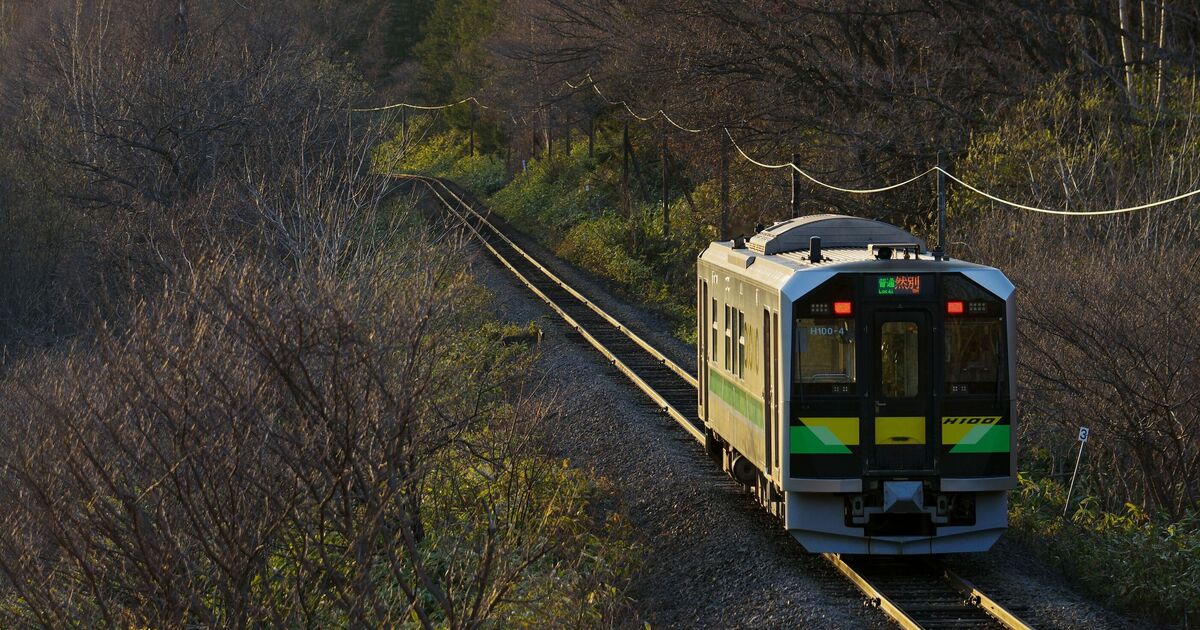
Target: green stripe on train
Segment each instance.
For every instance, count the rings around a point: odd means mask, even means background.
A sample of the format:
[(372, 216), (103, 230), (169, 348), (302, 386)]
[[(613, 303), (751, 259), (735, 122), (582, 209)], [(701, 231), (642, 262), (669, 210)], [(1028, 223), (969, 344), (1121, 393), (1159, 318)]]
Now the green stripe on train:
[(851, 454), (851, 450), (836, 437), (829, 428), (822, 426), (790, 426), (790, 453), (795, 454)]
[(756, 426), (763, 427), (765, 415), (763, 402), (747, 391), (709, 367), (709, 392), (729, 406), (737, 413)]
[(952, 454), (981, 453), (1002, 453), (1010, 451), (1010, 425), (981, 425), (973, 428), (965, 435), (948, 451)]

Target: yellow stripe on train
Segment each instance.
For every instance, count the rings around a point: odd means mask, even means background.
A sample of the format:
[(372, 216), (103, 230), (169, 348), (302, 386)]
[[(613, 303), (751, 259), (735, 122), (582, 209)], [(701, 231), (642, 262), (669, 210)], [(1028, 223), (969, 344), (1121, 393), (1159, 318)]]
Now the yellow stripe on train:
[(948, 416), (942, 418), (942, 445), (952, 445), (960, 443), (972, 430), (982, 426), (995, 426), (1002, 418), (998, 416)]

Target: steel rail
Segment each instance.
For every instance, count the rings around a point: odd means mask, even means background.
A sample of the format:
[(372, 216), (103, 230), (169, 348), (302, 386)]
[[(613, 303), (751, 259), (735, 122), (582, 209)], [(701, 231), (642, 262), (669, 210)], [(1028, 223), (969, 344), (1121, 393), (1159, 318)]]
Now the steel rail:
[(939, 566), (945, 578), (968, 598), (969, 602), (981, 608), (1010, 630), (1033, 630), (1031, 626), (979, 590), (969, 581), (955, 573), (947, 567)]
[[(608, 322), (642, 349), (678, 374), (682, 368), (635, 335), (625, 326), (591, 302), (535, 260), (526, 252), (514, 243), (470, 205), (463, 200), (438, 179), (421, 176), (401, 176), (425, 183), (446, 208), (460, 218), (492, 255), (527, 287), (546, 303), (570, 326), (605, 357), (698, 442), (703, 443), (704, 435), (692, 420), (668, 401), (623, 360), (540, 289), (524, 274), (519, 270), (484, 237), (468, 218), (456, 210), (453, 204), (437, 191), (435, 183), (492, 232), (537, 268), (543, 274)], [(696, 388), (696, 379), (683, 373), (688, 384)]]
[[(895, 559), (857, 558), (849, 562), (839, 554), (827, 553), (822, 555), (856, 586), (866, 597), (869, 604), (879, 608), (901, 627), (907, 629), (917, 629), (933, 627), (1002, 627), (1011, 630), (1031, 630), (1032, 626), (985, 594), (967, 580), (956, 574), (940, 562), (929, 559), (917, 566), (905, 565), (903, 578), (898, 584), (896, 575), (888, 575), (889, 567), (874, 564), (880, 562), (894, 562)], [(891, 582), (891, 588), (886, 588), (871, 578), (870, 573), (875, 573), (883, 582)], [(895, 597), (889, 597), (885, 593), (892, 592), (894, 587)], [(866, 571), (855, 568), (855, 564), (862, 566)]]
[[(421, 182), (474, 234), (494, 258), (517, 277), (519, 281), (548, 305), (551, 309), (695, 439), (703, 443), (704, 435), (695, 420), (678, 409), (609, 347), (545, 292), (490, 242), (486, 235), (472, 223), (472, 217), (492, 235), (500, 239), (537, 271), (616, 329), (643, 351), (681, 377), (693, 388), (698, 386), (695, 378), (608, 313), (548, 269), (506, 235), (481, 213), (438, 178), (416, 175), (396, 175), (396, 177)], [(924, 628), (895, 598), (890, 598), (866, 577), (838, 554), (824, 553), (823, 557), (866, 596), (870, 605), (877, 607), (905, 630), (920, 630)], [(950, 587), (962, 595), (964, 604), (983, 611), (992, 620), (1011, 630), (1030, 630), (1031, 626), (984, 594), (971, 583), (940, 564), (930, 561), (929, 567), (940, 574)], [(469, 212), (471, 216), (464, 215), (457, 207)]]
[(890, 599), (881, 592), (876, 589), (874, 585), (845, 562), (839, 554), (831, 553), (826, 553), (822, 556), (828, 561), (856, 586), (867, 597), (870, 604), (879, 608), (905, 630), (922, 630), (922, 626), (914, 620)]

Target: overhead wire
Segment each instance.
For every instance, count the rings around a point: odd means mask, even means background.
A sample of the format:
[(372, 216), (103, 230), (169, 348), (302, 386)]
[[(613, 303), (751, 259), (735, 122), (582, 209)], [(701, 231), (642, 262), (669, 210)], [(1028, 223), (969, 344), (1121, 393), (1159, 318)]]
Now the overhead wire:
[(716, 124), (701, 128), (690, 128), (677, 123), (662, 107), (648, 116), (639, 115), (625, 100), (614, 101), (605, 96), (589, 73), (586, 77), (586, 81), (582, 81), (577, 85), (565, 80), (564, 83), (573, 89), (577, 90), (585, 86), (590, 86), (599, 97), (607, 103), (614, 106), (618, 105), (623, 106), (630, 115), (643, 122), (649, 122), (656, 117), (660, 117), (677, 129), (688, 133), (697, 134), (724, 128), (724, 125)]
[(904, 181), (876, 188), (862, 189), (847, 188), (823, 182), (802, 169), (793, 162), (774, 164), (765, 163), (757, 160), (747, 154), (735, 140), (728, 128), (723, 128), (732, 145), (744, 159), (757, 166), (770, 169), (791, 168), (799, 174), (812, 182), (828, 189), (851, 194), (874, 194), (899, 188), (912, 183), (936, 171), (939, 167), (933, 167)]
[(356, 112), (372, 112), (383, 111), (400, 108), (404, 108), (420, 110), (441, 110), (450, 108), (470, 102), (472, 102), (483, 109), (493, 109), (482, 103), (473, 95), (456, 102), (439, 105), (424, 105), (401, 102), (379, 107), (369, 108), (353, 108), (349, 111)]
[(940, 171), (950, 179), (970, 190), (993, 201), (1020, 209), (1040, 213), (1065, 216), (1092, 216), (1111, 215), (1138, 211), (1168, 204), (1195, 196), (1200, 194), (1200, 189), (1187, 192), (1165, 199), (1133, 206), (1112, 209), (1091, 211), (1080, 211), (1058, 210), (1037, 207), (1022, 204), (998, 197), (980, 189), (962, 180), (940, 167), (935, 166), (932, 170)]
[[(1200, 188), (1168, 198), (1133, 206), (1091, 211), (1060, 210), (1023, 204), (987, 192), (965, 181), (938, 165), (933, 166), (905, 180), (875, 188), (849, 188), (825, 182), (804, 170), (792, 161), (773, 164), (756, 159), (741, 147), (726, 124), (716, 124), (699, 128), (691, 128), (678, 123), (662, 107), (648, 115), (638, 114), (626, 100), (612, 100), (603, 93), (589, 72), (577, 85), (566, 79), (562, 82), (574, 91), (589, 87), (607, 104), (624, 108), (630, 116), (642, 122), (649, 122), (659, 117), (676, 129), (687, 133), (698, 134), (719, 129), (725, 133), (731, 144), (746, 161), (762, 168), (773, 169), (790, 168), (812, 183), (827, 189), (848, 194), (876, 194), (901, 188), (914, 183), (934, 173), (941, 173), (951, 180), (973, 192), (995, 202), (1017, 209), (1046, 214), (1062, 216), (1097, 216), (1121, 214), (1158, 207), (1200, 195)], [(440, 105), (421, 105), (402, 102), (380, 107), (350, 109), (354, 112), (372, 112), (403, 108), (422, 110), (441, 110), (472, 102), (484, 109), (494, 109), (508, 113), (515, 123), (516, 119), (510, 111), (488, 106), (482, 103), (473, 95), (456, 102)]]

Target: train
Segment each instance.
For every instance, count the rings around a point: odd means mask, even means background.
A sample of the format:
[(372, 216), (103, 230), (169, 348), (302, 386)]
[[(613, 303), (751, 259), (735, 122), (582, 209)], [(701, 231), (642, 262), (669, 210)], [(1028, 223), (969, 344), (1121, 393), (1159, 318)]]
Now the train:
[(1016, 320), (1013, 283), (998, 269), (951, 258), (903, 228), (876, 220), (821, 213), (778, 222), (746, 238), (710, 243), (697, 259), (697, 392), (706, 452), (757, 498), (809, 552), (879, 555), (915, 555), (987, 551), (1007, 528), (1007, 492), (1016, 486)]

